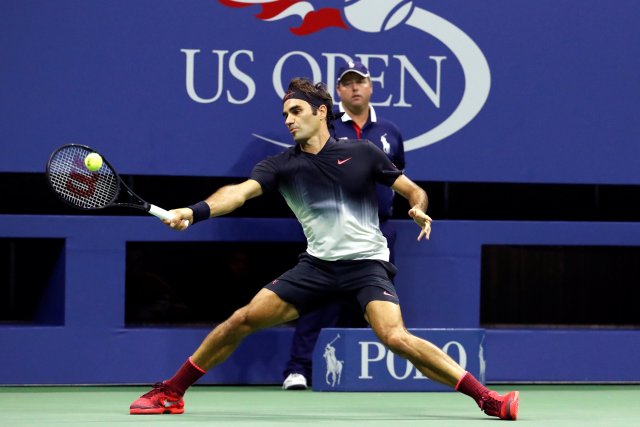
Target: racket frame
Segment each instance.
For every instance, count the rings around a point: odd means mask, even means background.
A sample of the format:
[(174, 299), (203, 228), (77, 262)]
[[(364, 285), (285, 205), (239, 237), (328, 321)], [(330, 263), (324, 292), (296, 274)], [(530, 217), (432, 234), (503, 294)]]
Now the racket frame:
[[(46, 174), (48, 185), (60, 200), (73, 207), (84, 210), (98, 210), (110, 207), (124, 207), (133, 208), (145, 211), (163, 220), (169, 221), (173, 219), (175, 215), (157, 206), (147, 202), (134, 192), (121, 178), (113, 166), (108, 161), (105, 157), (96, 150), (88, 146), (80, 144), (65, 144), (52, 152), (47, 163), (46, 170)], [(87, 151), (87, 154), (94, 152), (100, 155), (103, 160), (103, 164), (101, 168), (106, 166), (113, 175), (117, 186), (113, 197), (107, 202), (99, 206), (82, 206), (71, 201), (62, 196), (60, 192), (54, 185), (51, 170), (51, 166), (52, 162), (61, 151), (71, 147), (78, 148)], [(131, 199), (135, 200), (140, 203), (122, 202), (117, 202), (118, 198), (121, 197), (123, 189)], [(99, 170), (94, 173), (98, 173)]]

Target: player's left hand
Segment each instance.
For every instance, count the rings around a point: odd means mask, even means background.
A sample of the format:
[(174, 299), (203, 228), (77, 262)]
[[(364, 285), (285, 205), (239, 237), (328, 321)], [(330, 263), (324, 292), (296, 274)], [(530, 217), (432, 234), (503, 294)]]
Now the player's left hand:
[(428, 240), (430, 236), (432, 219), (422, 210), (414, 207), (415, 208), (410, 209), (408, 213), (411, 218), (421, 227), (421, 231), (417, 239), (418, 242), (424, 237)]

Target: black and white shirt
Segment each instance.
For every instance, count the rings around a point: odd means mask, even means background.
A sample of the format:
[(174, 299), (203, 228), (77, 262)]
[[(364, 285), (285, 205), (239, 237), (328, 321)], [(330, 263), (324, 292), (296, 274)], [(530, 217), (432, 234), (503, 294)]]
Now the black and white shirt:
[(337, 140), (330, 138), (318, 155), (303, 152), (297, 144), (278, 155), (270, 157), (258, 163), (252, 171), (251, 178), (259, 182), (264, 191), (277, 191), (281, 193), (301, 224), (307, 240), (307, 251), (310, 255), (327, 261), (366, 259), (376, 259), (388, 261), (389, 253), (386, 241), (379, 229), (376, 182), (390, 187), (403, 172), (396, 168), (386, 155), (371, 142), (358, 140)]

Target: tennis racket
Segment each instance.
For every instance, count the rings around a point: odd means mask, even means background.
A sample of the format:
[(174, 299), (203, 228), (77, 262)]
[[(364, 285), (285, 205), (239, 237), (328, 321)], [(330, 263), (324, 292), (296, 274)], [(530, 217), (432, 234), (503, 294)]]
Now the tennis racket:
[(85, 165), (84, 159), (95, 150), (87, 146), (76, 144), (67, 144), (56, 149), (51, 155), (47, 164), (46, 176), (52, 190), (62, 201), (76, 208), (87, 210), (94, 210), (118, 206), (143, 210), (163, 220), (170, 220), (174, 218), (174, 214), (145, 201), (132, 191), (122, 180), (108, 161), (102, 155), (103, 163), (97, 171), (89, 171)]

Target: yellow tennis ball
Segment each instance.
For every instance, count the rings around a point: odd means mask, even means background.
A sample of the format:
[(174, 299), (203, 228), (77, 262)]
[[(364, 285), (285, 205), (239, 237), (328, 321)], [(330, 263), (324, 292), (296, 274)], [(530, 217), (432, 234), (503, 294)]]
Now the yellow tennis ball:
[(94, 172), (98, 170), (102, 167), (103, 163), (103, 159), (102, 158), (99, 154), (94, 152), (87, 155), (84, 160), (84, 163), (86, 167), (89, 171), (94, 171)]

